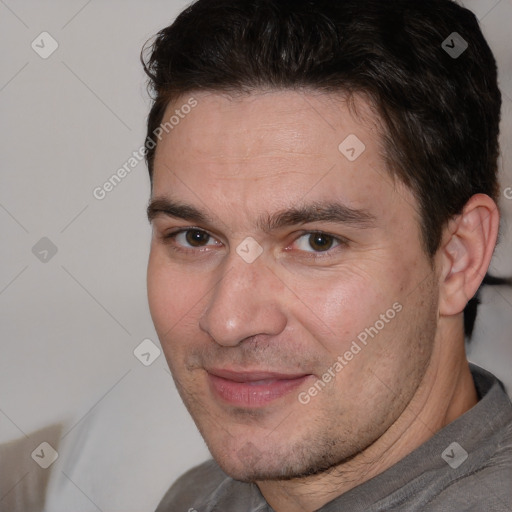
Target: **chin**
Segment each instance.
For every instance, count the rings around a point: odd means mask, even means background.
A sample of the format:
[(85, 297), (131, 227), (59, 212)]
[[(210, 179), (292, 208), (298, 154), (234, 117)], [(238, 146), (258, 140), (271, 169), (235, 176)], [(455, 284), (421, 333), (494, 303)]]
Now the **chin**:
[(292, 468), (288, 468), (282, 465), (275, 467), (277, 461), (262, 461), (255, 465), (238, 461), (234, 462), (220, 459), (215, 459), (223, 471), (235, 480), (250, 483), (269, 480), (273, 481), (280, 480), (288, 480), (297, 478), (296, 473)]
[(287, 452), (275, 448), (262, 454), (254, 444), (247, 442), (241, 449), (227, 453), (225, 449), (215, 450), (209, 447), (214, 458), (224, 472), (235, 480), (246, 482), (289, 480), (304, 478), (329, 471), (340, 464), (352, 458), (355, 454), (347, 457), (333, 452), (323, 454), (321, 448), (316, 452), (312, 449), (311, 444), (306, 441), (301, 445), (288, 447)]

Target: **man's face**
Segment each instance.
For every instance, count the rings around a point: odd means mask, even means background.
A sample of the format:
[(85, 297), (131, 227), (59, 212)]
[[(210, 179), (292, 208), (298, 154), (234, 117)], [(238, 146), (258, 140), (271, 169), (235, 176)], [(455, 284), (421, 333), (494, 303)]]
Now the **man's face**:
[[(198, 104), (157, 144), (152, 199), (159, 200), (152, 209), (154, 230), (148, 272), (149, 303), (154, 323), (179, 392), (220, 467), (237, 479), (256, 480), (300, 476), (325, 470), (364, 450), (386, 432), (414, 396), (428, 365), (436, 329), (438, 291), (435, 273), (422, 249), (416, 199), (401, 183), (394, 182), (386, 171), (377, 123), (366, 101), (356, 97), (357, 116), (339, 96), (283, 91), (248, 95), (235, 99), (212, 93), (193, 94)], [(187, 97), (168, 106), (164, 122), (187, 101)]]

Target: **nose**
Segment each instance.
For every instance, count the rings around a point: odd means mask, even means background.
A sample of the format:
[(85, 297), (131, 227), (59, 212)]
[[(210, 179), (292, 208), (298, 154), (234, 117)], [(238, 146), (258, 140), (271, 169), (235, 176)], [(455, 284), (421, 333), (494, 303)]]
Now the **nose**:
[(271, 336), (277, 335), (285, 329), (287, 321), (285, 312), (279, 299), (283, 297), (283, 285), (278, 278), (266, 265), (261, 258), (250, 264), (242, 260), (238, 255), (234, 254), (213, 289), (205, 310), (200, 318), (199, 325), (202, 330), (210, 335), (216, 343), (225, 347), (236, 346), (244, 340), (258, 335)]

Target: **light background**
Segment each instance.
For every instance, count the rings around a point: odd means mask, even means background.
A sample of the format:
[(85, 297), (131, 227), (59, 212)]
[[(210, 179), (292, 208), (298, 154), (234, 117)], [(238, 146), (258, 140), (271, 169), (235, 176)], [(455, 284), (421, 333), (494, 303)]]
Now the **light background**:
[[(0, 0), (0, 109), (2, 126), (0, 208), (1, 243), (0, 290), (1, 337), (0, 374), (0, 511), (91, 512), (139, 512), (153, 510), (171, 482), (185, 470), (209, 457), (203, 443), (176, 392), (163, 355), (147, 368), (134, 356), (133, 351), (146, 337), (158, 343), (146, 303), (145, 272), (151, 233), (144, 213), (150, 191), (147, 171), (143, 161), (103, 200), (94, 199), (93, 189), (101, 185), (142, 146), (149, 103), (138, 55), (145, 40), (169, 23), (186, 4), (182, 1), (72, 0), (30, 1)], [(502, 185), (503, 239), (491, 267), (497, 275), (512, 275), (512, 200), (505, 199), (505, 190), (512, 185), (512, 0), (469, 0), (463, 3), (475, 11), (499, 62), (501, 87), (504, 94)], [(496, 288), (485, 292), (469, 358), (498, 375), (512, 391), (512, 291)], [(41, 469), (30, 455), (45, 440), (59, 452), (58, 460), (48, 469)], [(44, 30), (50, 33), (60, 46), (45, 60), (30, 47)], [(42, 237), (50, 238), (58, 252), (44, 263), (31, 250)]]

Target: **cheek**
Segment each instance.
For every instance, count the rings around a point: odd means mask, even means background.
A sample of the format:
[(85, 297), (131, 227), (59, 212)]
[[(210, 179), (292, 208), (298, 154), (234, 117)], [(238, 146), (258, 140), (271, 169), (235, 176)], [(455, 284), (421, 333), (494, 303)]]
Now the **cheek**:
[[(383, 257), (377, 261), (360, 261), (349, 269), (339, 269), (333, 274), (318, 277), (314, 280), (303, 280), (301, 284), (294, 282), (294, 290), (299, 300), (295, 301), (293, 315), (300, 323), (303, 329), (309, 333), (315, 341), (317, 348), (321, 349), (327, 359), (332, 360), (350, 350), (354, 341), (365, 347), (359, 340), (371, 342), (376, 348), (390, 336), (391, 340), (401, 328), (403, 314), (396, 311), (404, 302), (412, 275), (408, 273), (397, 271), (397, 265)], [(373, 353), (365, 348), (357, 357), (361, 364)]]
[(153, 322), (159, 335), (162, 331), (168, 321), (168, 317), (169, 311), (172, 311), (172, 292), (173, 284), (169, 279), (169, 275), (164, 269), (156, 250), (152, 248), (148, 264), (147, 277), (147, 289), (149, 306)]
[(173, 337), (173, 333), (178, 332), (190, 324), (190, 318), (201, 301), (201, 296), (205, 294), (201, 289), (200, 284), (193, 274), (186, 273), (169, 264), (161, 250), (157, 248), (151, 251), (148, 265), (147, 280), (148, 299), (151, 315), (162, 344), (166, 342)]
[(148, 300), (151, 316), (166, 359), (177, 384), (176, 376), (186, 374), (185, 357), (193, 344), (193, 340), (198, 340), (197, 331), (198, 321), (196, 317), (201, 306), (199, 283), (190, 275), (169, 264), (168, 260), (157, 251), (151, 252), (148, 266), (147, 279)]
[(340, 272), (336, 274), (323, 277), (312, 282), (303, 282), (296, 292), (297, 299), (296, 304), (301, 311), (295, 311), (295, 318), (302, 319), (302, 323), (310, 323), (308, 330), (321, 330), (338, 343), (347, 339), (377, 320), (380, 314), (385, 312), (398, 299), (396, 290), (386, 282), (378, 282), (371, 274), (362, 272)]

